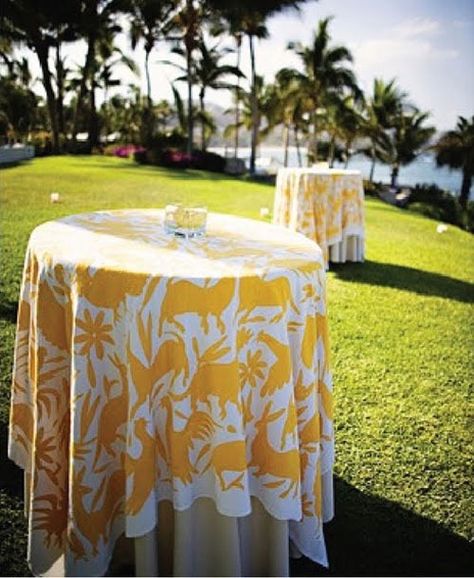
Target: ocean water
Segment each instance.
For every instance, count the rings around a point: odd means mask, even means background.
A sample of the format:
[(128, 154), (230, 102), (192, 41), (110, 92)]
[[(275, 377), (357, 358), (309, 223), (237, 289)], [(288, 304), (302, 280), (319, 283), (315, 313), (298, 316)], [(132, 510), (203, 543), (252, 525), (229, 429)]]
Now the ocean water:
[[(417, 184), (434, 184), (457, 195), (460, 191), (462, 180), (462, 172), (458, 170), (451, 170), (445, 167), (437, 168), (433, 154), (423, 154), (410, 164), (401, 168), (399, 173), (398, 182), (400, 186), (413, 186)], [(261, 147), (258, 152), (259, 164), (263, 169), (269, 166), (276, 168), (284, 165), (284, 147)], [(361, 155), (355, 155), (350, 160), (347, 168), (360, 171), (365, 178), (369, 177), (371, 164), (370, 160)], [(377, 162), (374, 173), (374, 181), (390, 184), (390, 167)], [(289, 147), (289, 154), (288, 167), (298, 167), (298, 159), (296, 147)], [(224, 156), (233, 156), (233, 149), (220, 147), (211, 148), (211, 150)], [(250, 155), (250, 148), (239, 148), (239, 157), (247, 161), (247, 165)], [(306, 149), (301, 147), (303, 166), (306, 166)], [(474, 198), (474, 185), (470, 191), (470, 199)], [(335, 168), (344, 168), (343, 164), (335, 163)]]

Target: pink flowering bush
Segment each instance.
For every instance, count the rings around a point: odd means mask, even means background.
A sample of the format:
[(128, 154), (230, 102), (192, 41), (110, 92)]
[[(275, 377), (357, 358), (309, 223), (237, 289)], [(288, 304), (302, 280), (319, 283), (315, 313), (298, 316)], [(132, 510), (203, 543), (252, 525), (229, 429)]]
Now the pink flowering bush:
[(144, 148), (140, 146), (131, 144), (127, 144), (125, 145), (121, 145), (115, 148), (114, 155), (121, 158), (128, 158), (136, 153), (140, 153), (145, 152)]

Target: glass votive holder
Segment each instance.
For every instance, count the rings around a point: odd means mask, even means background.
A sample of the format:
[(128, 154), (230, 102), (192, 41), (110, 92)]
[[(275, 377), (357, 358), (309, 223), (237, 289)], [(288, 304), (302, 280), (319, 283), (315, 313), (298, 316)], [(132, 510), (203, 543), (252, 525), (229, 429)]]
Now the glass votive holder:
[(182, 237), (189, 238), (204, 235), (206, 231), (207, 217), (207, 207), (187, 207), (180, 204), (172, 204), (165, 207), (164, 229), (167, 233)]

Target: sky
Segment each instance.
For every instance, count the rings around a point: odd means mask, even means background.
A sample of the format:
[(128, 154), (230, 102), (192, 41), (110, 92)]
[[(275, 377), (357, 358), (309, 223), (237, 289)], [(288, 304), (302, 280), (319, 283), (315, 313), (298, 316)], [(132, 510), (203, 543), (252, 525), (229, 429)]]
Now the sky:
[[(395, 78), (402, 89), (409, 94), (411, 101), (424, 111), (430, 111), (432, 123), (441, 131), (453, 128), (459, 115), (470, 116), (474, 115), (474, 0), (320, 0), (307, 2), (299, 12), (287, 11), (268, 20), (269, 39), (257, 41), (256, 55), (257, 71), (268, 81), (272, 81), (276, 71), (285, 66), (299, 67), (298, 57), (286, 48), (289, 41), (298, 41), (308, 45), (320, 18), (333, 16), (329, 31), (335, 44), (345, 44), (354, 56), (354, 69), (361, 87), (370, 93), (375, 76), (388, 80)], [(177, 70), (159, 61), (169, 59), (168, 44), (161, 42), (150, 56), (153, 99), (172, 99), (171, 82), (180, 74)], [(132, 52), (127, 38), (120, 34), (116, 43), (134, 59), (142, 70), (140, 78), (133, 77), (129, 71), (119, 68), (115, 74), (125, 82), (140, 84), (144, 92), (146, 85), (143, 70), (144, 52), (141, 46)], [(207, 99), (226, 108), (231, 102), (231, 93), (222, 91), (209, 91)], [(84, 46), (80, 44), (68, 48), (66, 52), (70, 65), (83, 63)], [(244, 43), (242, 55), (242, 70), (250, 78), (248, 44)], [(235, 63), (235, 55), (229, 55), (229, 62)], [(185, 87), (181, 82), (180, 92), (184, 95)], [(230, 40), (220, 45), (233, 46)]]

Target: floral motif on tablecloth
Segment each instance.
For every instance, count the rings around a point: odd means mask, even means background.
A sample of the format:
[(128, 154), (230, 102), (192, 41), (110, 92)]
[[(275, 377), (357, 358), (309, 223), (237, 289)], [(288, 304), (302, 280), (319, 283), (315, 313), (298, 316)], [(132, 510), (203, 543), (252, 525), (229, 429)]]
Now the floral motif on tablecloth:
[[(30, 550), (34, 569), (36, 556), (47, 567), (59, 553), (65, 553), (67, 573), (99, 573), (105, 570), (116, 538), (123, 530), (130, 536), (142, 535), (156, 524), (156, 500), (169, 499), (179, 511), (188, 508), (197, 497), (211, 497), (221, 513), (238, 517), (250, 512), (250, 496), (257, 496), (273, 516), (305, 525), (314, 539), (322, 537), (322, 474), (331, 471), (333, 459), (332, 400), (325, 295), (325, 275), (321, 254), (314, 244), (300, 235), (251, 221), (211, 216), (208, 237), (191, 241), (168, 237), (161, 231), (161, 213), (151, 210), (82, 215), (43, 225), (33, 232), (26, 257), (17, 331), (9, 452), (18, 465), (31, 473)], [(299, 544), (305, 553), (325, 563), (325, 555), (311, 551), (311, 545)]]

